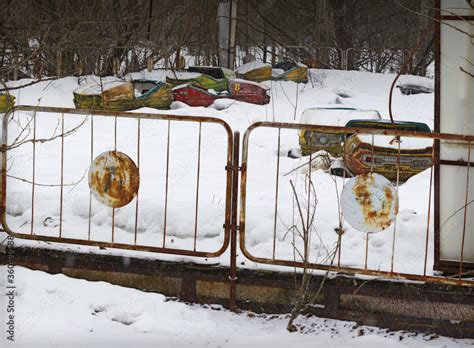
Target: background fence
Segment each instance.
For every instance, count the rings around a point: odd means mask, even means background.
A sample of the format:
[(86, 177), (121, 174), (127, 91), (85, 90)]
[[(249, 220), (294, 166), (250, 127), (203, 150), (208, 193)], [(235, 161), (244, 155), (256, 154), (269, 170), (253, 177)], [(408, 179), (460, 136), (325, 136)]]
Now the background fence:
[[(38, 79), (55, 78), (74, 75), (81, 76), (93, 74), (98, 76), (115, 75), (122, 77), (128, 74), (145, 70), (168, 69), (178, 70), (195, 65), (207, 65), (218, 66), (218, 55), (217, 50), (209, 55), (203, 46), (190, 46), (176, 52), (169, 52), (165, 55), (158, 47), (145, 47), (133, 49), (122, 47), (109, 48), (59, 49), (53, 56), (32, 50), (25, 52), (16, 52), (12, 50), (0, 50), (0, 78), (5, 81), (23, 78), (34, 78)], [(237, 49), (236, 66), (242, 65), (250, 59), (257, 59), (274, 64), (283, 59), (288, 59), (306, 64), (311, 68), (336, 69), (345, 70), (351, 69), (382, 73), (397, 72), (401, 67), (409, 50), (392, 48), (374, 49), (323, 47), (286, 46), (265, 52), (259, 47), (248, 48), (245, 53), (242, 49)], [(349, 66), (349, 58), (352, 66)]]

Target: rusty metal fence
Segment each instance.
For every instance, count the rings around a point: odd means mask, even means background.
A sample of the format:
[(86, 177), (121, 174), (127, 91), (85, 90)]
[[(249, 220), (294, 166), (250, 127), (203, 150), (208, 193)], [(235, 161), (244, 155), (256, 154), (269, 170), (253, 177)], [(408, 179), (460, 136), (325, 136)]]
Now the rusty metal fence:
[[(385, 278), (474, 286), (471, 275), (473, 253), (472, 242), (466, 221), (472, 214), (469, 204), (474, 195), (471, 180), (473, 136), (384, 129), (339, 127), (267, 122), (259, 122), (250, 126), (243, 136), (239, 234), (241, 249), (246, 258), (257, 263), (293, 267), (301, 269), (314, 269)], [(383, 164), (382, 159), (377, 157), (377, 144), (384, 140), (386, 146), (393, 142), (392, 158), (385, 159), (397, 170), (391, 174), (394, 190), (389, 197), (382, 197), (386, 205), (396, 196), (398, 203), (392, 205), (396, 217), (381, 228), (359, 232), (345, 221), (345, 214), (349, 215), (348, 211), (341, 209), (340, 195), (348, 181), (349, 173), (339, 171), (339, 177), (328, 173), (327, 154), (316, 152), (318, 140), (314, 140), (314, 150), (307, 156), (296, 159), (286, 156), (292, 146), (299, 147), (298, 138), (304, 137), (305, 132), (319, 133), (327, 137), (332, 134), (340, 137), (343, 151), (349, 151), (356, 146), (349, 135), (356, 135), (360, 138), (366, 138), (366, 146), (360, 159), (365, 161), (370, 172)], [(440, 219), (435, 214), (433, 204), (434, 188), (434, 167), (438, 165), (439, 144), (454, 146), (463, 153), (466, 160), (463, 172), (459, 172), (455, 180), (464, 186), (463, 194), (459, 198), (460, 206), (453, 207), (453, 213), (461, 223), (440, 231), (434, 231), (434, 219)], [(439, 232), (453, 240), (457, 262), (457, 274), (450, 276), (437, 276), (432, 270), (435, 244), (439, 242)], [(427, 150), (414, 160), (415, 165), (425, 164), (416, 177), (404, 178), (401, 168), (409, 159), (400, 148), (400, 144), (407, 143), (412, 145), (416, 141), (423, 142)], [(263, 147), (270, 148), (275, 156), (264, 163), (253, 154)], [(370, 226), (382, 213), (366, 210), (365, 222)], [(365, 204), (376, 197), (366, 192), (360, 192)], [(341, 153), (347, 165), (358, 153), (349, 155)], [(268, 223), (259, 227), (257, 220), (262, 216), (267, 217)], [(256, 207), (254, 202), (264, 200), (268, 203)], [(401, 183), (407, 179), (412, 180), (409, 186)], [(444, 220), (444, 227), (450, 223)]]
[[(2, 140), (2, 226), (5, 231), (15, 237), (32, 240), (203, 257), (217, 257), (227, 250), (230, 238), (231, 197), (233, 140), (231, 129), (224, 121), (215, 118), (142, 113), (95, 111), (47, 107), (18, 106), (4, 115)], [(199, 243), (200, 233), (211, 234), (222, 244), (215, 250), (212, 246)], [(206, 171), (210, 168), (217, 173), (211, 183), (206, 183)], [(210, 210), (214, 223), (208, 227), (209, 216), (203, 215), (203, 203)], [(147, 238), (143, 230), (151, 230)], [(178, 147), (185, 151), (174, 151)], [(180, 161), (175, 160), (180, 155)]]
[[(472, 151), (474, 136), (369, 128), (337, 127), (269, 122), (252, 124), (244, 133), (240, 163), (239, 132), (234, 133), (226, 122), (217, 118), (158, 114), (79, 110), (65, 108), (18, 106), (4, 115), (2, 139), (2, 225), (4, 230), (15, 237), (32, 240), (200, 257), (218, 257), (230, 248), (230, 307), (235, 308), (238, 247), (246, 259), (257, 263), (306, 270), (315, 269), (340, 273), (395, 279), (474, 286), (470, 277), (472, 266), (472, 242), (469, 231), (473, 196), (472, 169)], [(341, 201), (351, 173), (338, 167), (333, 173), (328, 163), (337, 163), (337, 157), (314, 151), (313, 136), (306, 137), (305, 132), (337, 135), (345, 162), (353, 156), (366, 164), (368, 173), (378, 172), (385, 160), (395, 172), (387, 173), (394, 185), (390, 195), (382, 197), (391, 205), (384, 212), (368, 211), (365, 222), (382, 221), (374, 229), (360, 232), (346, 220), (348, 213)], [(456, 178), (464, 187), (460, 207), (453, 207), (456, 224), (440, 221), (432, 200), (437, 193), (434, 168), (439, 165), (440, 145), (454, 147), (463, 153), (464, 165)], [(440, 233), (454, 241), (458, 273), (450, 276), (432, 273)], [(402, 170), (409, 160), (400, 147), (420, 140), (429, 151), (419, 152), (413, 162), (418, 175), (411, 177)], [(301, 138), (309, 142), (309, 155), (297, 158), (287, 155), (301, 146)], [(381, 142), (391, 148), (390, 158), (380, 159), (376, 150)], [(364, 150), (347, 157), (347, 152), (358, 148), (365, 141)], [(351, 141), (356, 134), (360, 143)], [(263, 151), (259, 156), (252, 155), (257, 151)]]

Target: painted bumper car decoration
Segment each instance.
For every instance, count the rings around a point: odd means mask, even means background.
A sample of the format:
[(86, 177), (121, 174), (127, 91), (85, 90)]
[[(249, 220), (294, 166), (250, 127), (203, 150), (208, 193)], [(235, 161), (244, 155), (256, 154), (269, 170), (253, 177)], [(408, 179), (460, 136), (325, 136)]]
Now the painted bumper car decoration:
[(168, 109), (172, 101), (171, 87), (169, 84), (152, 80), (135, 80), (128, 82), (118, 81), (106, 83), (102, 86), (96, 83), (80, 87), (73, 92), (74, 96), (74, 103), (76, 108), (87, 109), (99, 109), (123, 111), (135, 109), (142, 107), (150, 107), (160, 109)]
[(268, 104), (270, 100), (270, 96), (268, 94), (269, 89), (261, 84), (250, 81), (239, 79), (233, 79), (229, 81), (229, 90), (230, 98), (249, 103), (263, 105)]
[(283, 61), (277, 64), (276, 63), (273, 73), (273, 79), (278, 80), (293, 81), (299, 83), (308, 83), (308, 69), (306, 65), (300, 63), (296, 63), (291, 61)]
[(269, 80), (272, 78), (272, 65), (264, 63), (260, 61), (254, 61), (243, 65), (236, 69), (235, 70), (237, 77), (243, 79), (256, 82), (261, 82)]
[(212, 104), (219, 96), (215, 91), (213, 92), (192, 83), (187, 83), (182, 85), (174, 87), (172, 90), (174, 100), (182, 102), (190, 106), (202, 106), (206, 107)]
[[(346, 125), (348, 121), (363, 118), (367, 118), (373, 120), (380, 120), (381, 117), (377, 110), (363, 110), (352, 108), (311, 108), (303, 111), (300, 121), (300, 123), (307, 124), (327, 126), (337, 126), (341, 127)], [(342, 155), (343, 151), (341, 135), (336, 133), (318, 132), (302, 129), (299, 133), (299, 142), (303, 156), (306, 156), (317, 151), (324, 150), (336, 157)]]
[(11, 96), (12, 95), (0, 93), (0, 113), (3, 113), (14, 107), (15, 102), (15, 97)]
[(183, 102), (190, 106), (202, 106), (206, 107), (212, 104), (216, 99), (223, 98), (228, 98), (250, 103), (263, 105), (269, 103), (270, 97), (267, 92), (269, 89), (264, 86), (254, 82), (237, 79), (230, 79), (228, 86), (228, 91), (218, 93), (214, 91), (205, 89), (200, 86), (190, 83), (175, 87), (172, 91), (174, 100)]
[(187, 71), (179, 71), (169, 72), (166, 78), (166, 82), (174, 86), (183, 85), (181, 84), (191, 83), (206, 89), (211, 89), (218, 92), (227, 90), (228, 86), (228, 79), (235, 77), (234, 71), (219, 67), (197, 66), (187, 68)]
[[(353, 175), (358, 175), (370, 173), (372, 171), (382, 175), (393, 182), (397, 182), (397, 173), (398, 171), (398, 182), (404, 182), (413, 176), (432, 166), (432, 151), (433, 141), (430, 139), (426, 139), (407, 137), (402, 137), (400, 145), (396, 137), (390, 136), (353, 134), (348, 137), (345, 143), (345, 168)], [(430, 132), (429, 128), (426, 124), (414, 122), (396, 122), (393, 125), (390, 121), (356, 120), (348, 123), (346, 127), (359, 127), (380, 128), (384, 129), (393, 128), (400, 130), (413, 130), (419, 132)], [(398, 157), (400, 158), (398, 165)]]

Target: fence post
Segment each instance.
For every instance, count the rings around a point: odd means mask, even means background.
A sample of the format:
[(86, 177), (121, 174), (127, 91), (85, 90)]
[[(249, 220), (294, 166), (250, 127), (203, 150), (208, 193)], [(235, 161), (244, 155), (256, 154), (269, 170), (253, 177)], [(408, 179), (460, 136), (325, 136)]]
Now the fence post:
[(61, 77), (62, 71), (62, 53), (60, 49), (57, 52), (57, 59), (56, 74), (58, 78)]
[(113, 72), (116, 76), (120, 71), (120, 62), (119, 58), (113, 58), (112, 64), (113, 64)]
[(347, 70), (347, 55), (348, 53), (347, 49), (341, 49), (341, 58), (342, 56), (341, 62), (341, 66), (342, 70)]
[(239, 169), (240, 143), (240, 134), (237, 130), (234, 134), (233, 149), (232, 174), (232, 191), (231, 208), (230, 249), (230, 273), (229, 278), (230, 282), (229, 303), (229, 308), (234, 311), (237, 309), (236, 304), (236, 293), (237, 271), (236, 266), (237, 240), (237, 236), (238, 224), (237, 226), (238, 198)]
[(152, 72), (154, 67), (154, 63), (153, 58), (151, 55), (149, 58), (148, 56), (147, 63), (147, 68), (148, 72)]
[(17, 55), (15, 55), (14, 58), (14, 65), (13, 76), (13, 80), (15, 80), (15, 81), (19, 79), (19, 73), (18, 60), (19, 60)]

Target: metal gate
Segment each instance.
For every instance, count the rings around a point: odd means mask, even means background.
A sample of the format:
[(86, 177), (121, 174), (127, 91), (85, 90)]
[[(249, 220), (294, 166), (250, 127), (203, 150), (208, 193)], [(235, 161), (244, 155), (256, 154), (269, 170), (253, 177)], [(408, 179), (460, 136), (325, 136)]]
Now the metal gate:
[[(241, 249), (246, 258), (258, 263), (380, 277), (474, 286), (474, 281), (462, 278), (471, 274), (467, 266), (473, 253), (473, 246), (468, 236), (466, 221), (469, 217), (469, 202), (474, 196), (473, 185), (469, 182), (474, 136), (406, 131), (391, 128), (383, 129), (338, 127), (268, 122), (259, 122), (250, 126), (244, 134), (242, 150), (242, 174), (239, 234)], [(340, 194), (347, 180), (315, 169), (324, 168), (325, 155), (314, 151), (298, 160), (287, 157), (288, 143), (298, 146), (298, 140), (306, 131), (324, 135), (324, 141), (334, 136), (341, 140), (342, 151), (358, 148), (360, 143), (349, 140), (355, 133), (359, 139), (366, 139), (364, 156), (371, 171), (382, 163), (373, 151), (384, 141), (382, 146), (393, 147), (392, 167), (397, 166), (393, 195), (400, 199), (400, 210), (393, 221), (377, 231), (358, 232), (345, 222), (344, 212), (341, 208)], [(439, 143), (451, 146), (466, 155), (466, 169), (455, 178), (464, 185), (460, 206), (452, 207), (453, 214), (464, 222), (459, 231), (454, 231), (448, 220), (440, 223), (444, 236), (461, 236), (456, 242), (457, 248), (456, 252), (460, 258), (457, 275), (449, 276), (430, 275), (434, 263), (433, 210), (434, 164), (437, 163), (435, 149)], [(430, 152), (415, 160), (419, 163), (430, 160), (431, 165), (413, 180), (419, 180), (410, 186), (416, 189), (418, 193), (406, 192), (406, 186), (400, 184), (403, 174), (400, 168), (409, 160), (397, 144), (423, 142)], [(261, 164), (261, 157), (252, 159), (252, 153), (263, 147), (272, 148), (273, 157)], [(366, 221), (375, 219), (378, 212), (368, 211)], [(259, 226), (256, 221), (263, 216), (267, 217), (268, 222)], [(313, 140), (314, 150), (318, 147), (317, 140)], [(414, 220), (416, 224), (408, 225), (408, 220)], [(341, 154), (343, 158), (358, 155), (355, 153), (349, 156)], [(256, 239), (265, 241), (255, 245)], [(408, 196), (412, 198), (408, 201), (403, 199)], [(266, 203), (258, 205), (264, 198)], [(414, 230), (408, 226), (417, 226)], [(266, 134), (259, 138), (258, 134)]]

